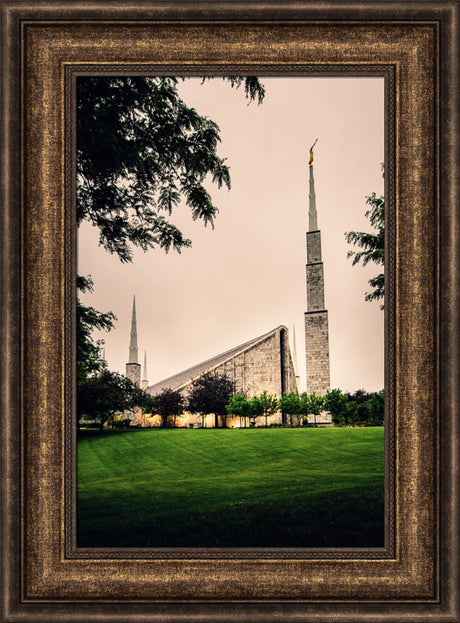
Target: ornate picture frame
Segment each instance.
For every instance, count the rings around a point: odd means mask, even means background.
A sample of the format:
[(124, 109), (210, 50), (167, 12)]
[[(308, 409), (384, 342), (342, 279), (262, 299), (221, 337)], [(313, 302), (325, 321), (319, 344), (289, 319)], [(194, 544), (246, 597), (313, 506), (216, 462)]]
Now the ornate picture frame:
[[(131, 3), (27, 2), (3, 1), (2, 74), (2, 336), (4, 355), (2, 359), (2, 620), (81, 621), (216, 621), (405, 620), (460, 621), (458, 525), (458, 162), (458, 2), (331, 3), (135, 2)], [(72, 530), (75, 478), (75, 439), (69, 427), (74, 401), (74, 291), (75, 257), (73, 137), (73, 82), (78, 71), (112, 72), (114, 67), (135, 72), (181, 70), (191, 74), (262, 70), (271, 75), (380, 71), (387, 84), (386, 195), (389, 207), (387, 215), (386, 387), (388, 391), (386, 437), (386, 546), (381, 550), (191, 551), (77, 551)]]

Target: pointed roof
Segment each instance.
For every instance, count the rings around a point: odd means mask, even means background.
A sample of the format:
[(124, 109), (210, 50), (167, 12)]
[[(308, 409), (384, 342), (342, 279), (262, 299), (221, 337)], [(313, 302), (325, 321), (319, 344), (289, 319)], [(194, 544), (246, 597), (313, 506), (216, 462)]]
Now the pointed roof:
[(138, 355), (137, 332), (136, 310), (135, 301), (135, 294), (133, 297), (133, 306), (132, 311), (131, 330), (130, 337), (129, 356), (128, 363), (138, 363)]
[(144, 358), (143, 375), (143, 380), (145, 380), (146, 381), (148, 377), (147, 376), (147, 365), (146, 350), (144, 350)]
[(280, 325), (271, 331), (231, 349), (189, 368), (184, 371), (170, 377), (146, 388), (147, 393), (154, 395), (166, 388), (177, 390), (182, 389), (193, 382), (197, 378), (207, 371), (211, 371), (220, 365), (240, 354), (254, 347), (273, 335), (277, 331), (281, 329), (287, 330), (286, 326)]

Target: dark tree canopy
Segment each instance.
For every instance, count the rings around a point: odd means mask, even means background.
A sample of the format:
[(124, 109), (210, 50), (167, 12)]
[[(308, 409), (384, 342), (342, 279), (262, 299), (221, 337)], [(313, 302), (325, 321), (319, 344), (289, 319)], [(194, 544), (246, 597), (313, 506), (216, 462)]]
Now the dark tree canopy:
[(334, 424), (340, 426), (352, 425), (356, 424), (370, 426), (383, 425), (384, 421), (384, 391), (369, 393), (362, 389), (358, 390), (352, 394), (348, 393), (344, 393), (339, 389), (333, 389), (328, 392), (324, 398), (324, 409), (330, 412)]
[(324, 398), (324, 408), (330, 413), (334, 424), (342, 424), (346, 422), (347, 402), (348, 404), (347, 396), (343, 394), (339, 387), (328, 391)]
[[(117, 319), (112, 312), (102, 313), (89, 306), (84, 306), (77, 298), (76, 316), (77, 314), (77, 383), (81, 383), (90, 375), (95, 373), (102, 372), (105, 368), (105, 361), (101, 358), (100, 353), (103, 342), (100, 340), (95, 341), (92, 336), (93, 329), (100, 329), (108, 331), (113, 327), (113, 321)], [(91, 291), (93, 286), (92, 280), (88, 277), (77, 277), (77, 285), (82, 292), (87, 291)]]
[(151, 404), (152, 412), (160, 416), (162, 424), (162, 427), (166, 427), (171, 418), (175, 426), (177, 416), (183, 414), (185, 402), (184, 398), (179, 391), (168, 388), (164, 388), (160, 393), (153, 396)]
[(218, 428), (218, 416), (221, 416), (225, 426), (227, 411), (226, 407), (234, 392), (234, 385), (231, 379), (225, 374), (210, 371), (203, 374), (192, 383), (188, 398), (188, 410), (193, 413), (215, 414), (215, 427)]
[(379, 392), (374, 392), (369, 399), (365, 404), (367, 411), (367, 420), (369, 425), (384, 425), (385, 407), (384, 394), (383, 390)]
[[(100, 243), (107, 251), (117, 254), (123, 263), (132, 260), (132, 246), (145, 250), (156, 247), (179, 250), (192, 244), (166, 217), (183, 198), (191, 211), (194, 218), (212, 226), (217, 210), (204, 184), (207, 177), (220, 188), (223, 184), (230, 189), (230, 174), (224, 158), (217, 156), (217, 146), (220, 140), (219, 129), (215, 122), (200, 115), (180, 98), (177, 87), (180, 77), (95, 77), (85, 76), (77, 79), (77, 222), (87, 220), (99, 229)], [(264, 88), (255, 77), (227, 77), (232, 87), (244, 84), (245, 95), (250, 101), (258, 98), (259, 104), (264, 98)]]
[[(359, 232), (349, 232), (345, 234), (347, 242), (355, 245), (362, 249), (361, 251), (348, 251), (347, 257), (353, 257), (353, 266), (361, 261), (364, 267), (369, 262), (373, 262), (379, 266), (384, 266), (385, 236), (385, 205), (384, 198), (373, 193), (366, 198), (366, 203), (372, 207), (364, 213), (369, 219), (371, 225), (376, 231), (376, 233)], [(369, 285), (374, 289), (365, 295), (365, 300), (370, 301), (384, 299), (384, 272), (369, 280)]]
[(79, 422), (83, 415), (97, 421), (101, 431), (106, 422), (112, 420), (116, 414), (132, 408), (139, 405), (142, 401), (142, 396), (143, 392), (136, 387), (130, 380), (123, 375), (106, 370), (97, 375), (89, 377), (78, 386), (77, 397), (77, 417)]
[[(191, 210), (193, 218), (212, 226), (218, 210), (205, 187), (205, 182), (209, 179), (219, 187), (224, 185), (230, 188), (230, 174), (224, 158), (217, 156), (217, 147), (220, 140), (219, 129), (215, 122), (200, 115), (180, 98), (177, 87), (180, 77), (128, 77), (82, 76), (77, 79), (77, 224), (87, 221), (99, 229), (99, 243), (108, 251), (117, 255), (122, 262), (132, 261), (133, 248), (138, 247), (144, 250), (159, 247), (167, 251), (172, 248), (178, 252), (192, 243), (166, 218), (183, 198)], [(77, 301), (78, 382), (83, 382), (87, 376), (105, 369), (100, 354), (101, 341), (94, 341), (91, 335), (93, 329), (110, 330), (116, 317), (110, 312), (102, 313)], [(257, 77), (225, 77), (232, 87), (243, 87), (247, 100), (261, 102), (266, 94)], [(79, 276), (77, 286), (81, 292), (92, 289), (92, 281)]]

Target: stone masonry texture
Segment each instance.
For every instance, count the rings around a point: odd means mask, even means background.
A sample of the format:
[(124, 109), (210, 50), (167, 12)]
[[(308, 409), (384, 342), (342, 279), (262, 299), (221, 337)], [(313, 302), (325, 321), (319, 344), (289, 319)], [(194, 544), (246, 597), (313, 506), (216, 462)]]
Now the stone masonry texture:
[(140, 388), (141, 384), (141, 365), (137, 363), (127, 363), (126, 366), (126, 377), (131, 380), (133, 384)]
[(307, 232), (306, 236), (307, 252), (307, 264), (320, 262), (322, 261), (321, 252), (321, 235), (320, 231), (316, 231), (312, 232)]
[(279, 329), (264, 340), (239, 354), (214, 369), (220, 374), (226, 373), (235, 384), (235, 393), (244, 393), (249, 397), (260, 394), (265, 390), (269, 393), (280, 397), (282, 385), (281, 380), (281, 356), (284, 360), (284, 392), (296, 391), (295, 374), (288, 344), (287, 331), (285, 331), (283, 354), (281, 354), (280, 343), (280, 331)]
[(325, 395), (330, 389), (330, 371), (329, 348), (328, 323), (328, 314), (326, 310), (321, 312), (305, 313), (305, 320), (306, 357), (307, 377), (307, 393), (315, 392), (318, 395)]
[[(235, 383), (235, 393), (243, 393), (250, 397), (261, 394), (265, 390), (269, 393), (281, 397), (283, 391), (287, 393), (297, 391), (295, 373), (290, 349), (287, 328), (279, 327), (263, 339), (243, 350), (211, 369), (218, 374), (226, 374)], [(200, 417), (188, 414), (181, 425), (195, 424), (193, 425), (201, 425)], [(192, 380), (177, 388), (186, 397), (193, 381)], [(240, 425), (239, 419), (228, 416), (227, 421), (227, 426), (231, 427)], [(277, 413), (269, 418), (269, 423), (276, 422), (281, 422), (281, 414)], [(213, 417), (208, 417), (206, 426), (214, 426)]]
[(323, 311), (325, 306), (324, 295), (324, 271), (322, 263), (318, 263), (314, 264), (310, 264), (306, 266), (306, 276), (307, 298), (307, 311)]

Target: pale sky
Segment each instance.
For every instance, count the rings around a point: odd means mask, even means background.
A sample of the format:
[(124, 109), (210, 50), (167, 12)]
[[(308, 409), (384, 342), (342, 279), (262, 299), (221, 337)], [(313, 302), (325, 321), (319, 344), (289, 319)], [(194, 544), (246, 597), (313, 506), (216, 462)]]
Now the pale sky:
[(192, 241), (192, 248), (166, 254), (161, 249), (135, 252), (133, 264), (124, 264), (98, 246), (98, 232), (86, 223), (79, 231), (78, 273), (94, 279), (94, 293), (83, 297), (83, 301), (101, 311), (113, 311), (118, 319), (112, 332), (102, 334), (109, 369), (124, 373), (128, 355), (132, 298), (136, 295), (139, 363), (147, 352), (148, 378), (150, 385), (283, 324), (289, 329), (291, 344), (295, 325), (297, 358), (302, 392), (305, 388), (304, 313), (306, 309), (305, 265), (306, 261), (305, 233), (308, 226), (308, 150), (317, 137), (314, 166), (318, 226), (321, 231), (325, 281), (325, 302), (329, 317), (331, 385), (347, 392), (362, 388), (372, 392), (383, 388), (384, 314), (377, 303), (364, 302), (369, 280), (380, 271), (375, 265), (353, 267), (344, 235), (348, 230), (371, 231), (365, 212), (365, 197), (373, 192), (383, 194), (381, 164), (384, 160), (384, 78), (260, 78), (266, 89), (265, 102), (248, 104), (242, 89), (237, 90), (218, 78), (201, 85), (200, 79), (189, 79), (178, 87), (186, 103), (219, 124), (222, 141), (217, 152), (228, 159), (232, 185), (231, 191), (208, 185), (215, 204), (219, 209), (214, 230), (192, 220), (188, 207), (180, 206), (170, 218)]

